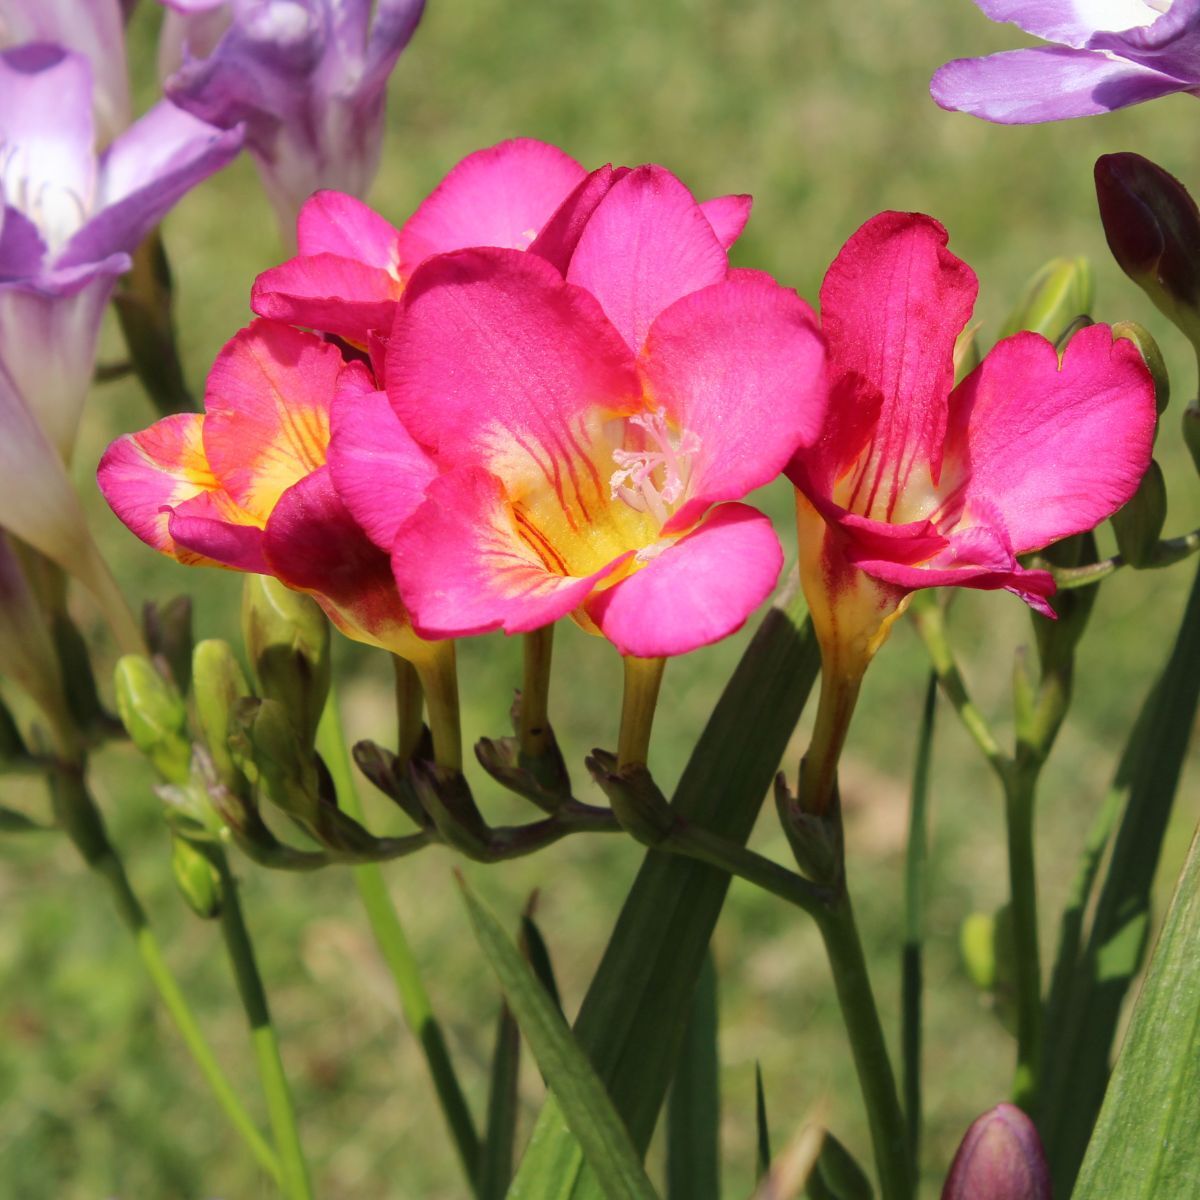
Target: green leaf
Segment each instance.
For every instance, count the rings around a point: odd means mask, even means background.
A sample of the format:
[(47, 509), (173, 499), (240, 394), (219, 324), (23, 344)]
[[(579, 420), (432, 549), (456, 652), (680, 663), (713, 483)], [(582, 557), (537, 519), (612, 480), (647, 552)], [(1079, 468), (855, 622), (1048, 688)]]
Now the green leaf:
[(535, 974), (557, 1007), (561, 1010), (561, 999), (547, 946), (533, 916), (533, 899), (521, 919), (521, 947)]
[(1200, 1004), (1200, 834), (1197, 830), (1141, 992), (1084, 1161), (1072, 1200), (1161, 1200), (1200, 1196)]
[(767, 1174), (770, 1168), (771, 1156), (770, 1136), (761, 1064), (756, 1061), (755, 1068), (756, 1111), (756, 1181), (761, 1181)]
[[(1197, 574), (1171, 656), (1146, 701), (1128, 741), (1096, 829), (1090, 834), (1071, 902), (1063, 918), (1062, 944), (1052, 978), (1044, 1043), (1046, 1047), (1039, 1124), (1058, 1196), (1069, 1194), (1106, 1090), (1110, 1055), (1124, 998), (1142, 963), (1150, 915), (1151, 891), (1200, 696), (1200, 578)], [(1096, 876), (1109, 821), (1124, 809), (1086, 940), (1082, 936), (1083, 915), (1094, 899)]]
[[(671, 1076), (698, 975), (729, 884), (727, 874), (696, 861), (648, 851), (576, 1020), (575, 1033), (625, 1120), (635, 1145), (643, 1152), (650, 1140)], [(804, 617), (804, 604), (797, 590), (768, 613), (726, 687), (683, 774), (672, 803), (682, 818), (741, 844), (748, 837), (819, 669), (819, 648)], [(584, 1166), (582, 1154), (552, 1096), (544, 1107), (510, 1193), (514, 1200), (579, 1200), (600, 1195)]]
[(503, 1200), (512, 1179), (518, 1106), (518, 1082), (520, 1058), (520, 1037), (518, 1027), (507, 1004), (503, 1004), (499, 1015), (491, 1068), (486, 1135), (481, 1147), (481, 1158), (477, 1191), (478, 1200)]
[(0, 807), (0, 834), (36, 832), (51, 832), (55, 826), (40, 823), (18, 811), (4, 807)]
[(552, 999), (499, 923), (463, 882), (462, 889), (474, 931), (502, 986), (510, 1008), (541, 1069), (607, 1200), (655, 1200), (656, 1195), (626, 1128), (599, 1079)]
[(667, 1194), (670, 1200), (718, 1200), (720, 1193), (719, 1125), (720, 1121), (717, 976), (711, 950), (705, 957), (693, 1000), (668, 1101), (667, 1152)]

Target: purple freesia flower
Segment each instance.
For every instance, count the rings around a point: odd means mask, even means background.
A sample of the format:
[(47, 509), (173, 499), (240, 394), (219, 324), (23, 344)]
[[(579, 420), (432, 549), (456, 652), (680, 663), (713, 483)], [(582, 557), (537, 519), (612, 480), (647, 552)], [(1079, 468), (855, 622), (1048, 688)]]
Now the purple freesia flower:
[(101, 316), (117, 277), (130, 267), (130, 254), (184, 193), (236, 156), (242, 141), (241, 129), (217, 130), (164, 100), (139, 119), (97, 157), (92, 106), (92, 74), (88, 59), (43, 42), (0, 52), (0, 350), (0, 363), (62, 459), (68, 460), (93, 369)]
[(1200, 0), (974, 0), (991, 20), (1012, 22), (1026, 32), (1055, 44), (948, 62), (934, 74), (930, 90), (935, 101), (943, 108), (963, 111), (998, 123), (1023, 124), (1094, 115), (1173, 93), (1200, 90)]
[(164, 25), (160, 67), (169, 70), (165, 90), (174, 101), (202, 119), (222, 127), (245, 122), (247, 146), (254, 157), (286, 243), (293, 242), (296, 216), (303, 202), (317, 189), (331, 188), (364, 198), (377, 172), (382, 142), (387, 78), (421, 18), (425, 0), (287, 0), (162, 0), (172, 10)]

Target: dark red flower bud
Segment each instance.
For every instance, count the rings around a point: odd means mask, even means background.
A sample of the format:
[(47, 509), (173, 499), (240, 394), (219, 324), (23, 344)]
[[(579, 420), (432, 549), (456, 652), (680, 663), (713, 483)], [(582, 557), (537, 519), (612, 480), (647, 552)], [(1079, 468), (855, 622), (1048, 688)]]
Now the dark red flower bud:
[(1037, 1131), (1028, 1116), (1013, 1105), (1002, 1103), (981, 1116), (970, 1126), (957, 1152), (942, 1193), (942, 1200), (1051, 1200), (1052, 1192), (1049, 1172)]

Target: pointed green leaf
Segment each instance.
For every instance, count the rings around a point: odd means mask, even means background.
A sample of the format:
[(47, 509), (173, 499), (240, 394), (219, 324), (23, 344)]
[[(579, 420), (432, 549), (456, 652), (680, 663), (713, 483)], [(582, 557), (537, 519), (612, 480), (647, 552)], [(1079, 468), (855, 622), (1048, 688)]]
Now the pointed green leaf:
[[(1110, 1055), (1125, 996), (1143, 961), (1153, 883), (1200, 696), (1200, 577), (1198, 573), (1169, 659), (1144, 705), (1123, 754), (1104, 813), (1123, 801), (1123, 813), (1099, 895), (1091, 928), (1081, 952), (1073, 954), (1085, 905), (1081, 894), (1064, 917), (1064, 946), (1054, 971), (1045, 1036), (1046, 1049), (1039, 1127), (1051, 1167), (1056, 1194), (1068, 1196), (1106, 1090)], [(1091, 838), (1077, 887), (1086, 893), (1098, 854)]]
[(521, 947), (535, 974), (557, 1007), (561, 1010), (561, 1000), (548, 948), (532, 914), (533, 900), (521, 920)]
[(18, 811), (4, 807), (0, 807), (0, 834), (35, 832), (47, 832), (53, 830), (53, 826), (40, 823)]
[(477, 1192), (478, 1200), (503, 1200), (512, 1179), (518, 1104), (518, 1082), (520, 1058), (520, 1032), (508, 1006), (504, 1004), (499, 1015), (491, 1069), (486, 1134), (481, 1149), (481, 1158)]
[(463, 883), (462, 888), (473, 929), (503, 988), (511, 1010), (542, 1071), (607, 1200), (655, 1200), (656, 1195), (626, 1129), (601, 1082), (552, 999), (495, 918)]
[(720, 1193), (719, 1125), (720, 1121), (717, 976), (711, 950), (704, 959), (668, 1100), (667, 1155), (667, 1194), (670, 1200), (718, 1200)]
[(1124, 1042), (1072, 1200), (1160, 1200), (1200, 1196), (1200, 1006), (1200, 835), (1198, 831), (1183, 869)]
[[(710, 865), (653, 851), (648, 851), (581, 1008), (574, 1031), (625, 1120), (635, 1145), (643, 1152), (650, 1140), (672, 1073), (696, 981), (730, 878)], [(768, 613), (721, 696), (680, 781), (672, 804), (686, 820), (742, 844), (748, 837), (818, 671), (820, 650), (805, 618), (803, 601), (797, 588)], [(601, 1195), (585, 1168), (581, 1151), (552, 1096), (543, 1109), (509, 1195), (516, 1200), (583, 1200)]]
[(756, 1181), (761, 1181), (767, 1174), (770, 1168), (771, 1158), (770, 1134), (761, 1064), (756, 1061), (755, 1068), (756, 1111)]

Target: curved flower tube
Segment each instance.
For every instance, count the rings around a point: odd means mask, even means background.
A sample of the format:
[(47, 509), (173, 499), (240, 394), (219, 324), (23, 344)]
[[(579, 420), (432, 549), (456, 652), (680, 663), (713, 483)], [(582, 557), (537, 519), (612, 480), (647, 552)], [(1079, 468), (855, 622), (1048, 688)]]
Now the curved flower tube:
[(821, 289), (821, 324), (830, 357), (830, 409), (818, 443), (799, 452), (787, 470), (797, 489), (801, 578), (823, 653), (822, 715), (813, 743), (828, 735), (837, 751), (863, 673), (914, 589), (956, 586), (1010, 590), (1050, 618), (1054, 583), (1048, 572), (1024, 568), (1016, 557), (1093, 527), (1130, 499), (1149, 464), (1155, 424), (1154, 390), (1150, 375), (1134, 343), (1114, 339), (1108, 326), (1092, 325), (1073, 336), (1060, 363), (1053, 345), (1037, 334), (1019, 333), (998, 343), (971, 374), (954, 387), (953, 345), (972, 312), (978, 283), (970, 268), (946, 249), (947, 233), (939, 223), (921, 214), (885, 212), (868, 221), (846, 244), (828, 271)]
[(300, 205), (318, 188), (333, 187), (361, 197), (367, 193), (377, 173), (382, 142), (388, 77), (419, 23), (425, 0), (189, 0), (162, 0), (171, 11), (164, 26), (160, 68), (166, 70), (165, 89), (169, 98), (201, 119), (226, 128), (245, 123), (247, 143), (277, 217), (282, 236), (289, 242)]
[[(629, 169), (606, 167), (591, 173), (557, 147), (533, 139), (517, 138), (472, 153), (458, 163), (399, 230), (353, 196), (331, 191), (318, 192), (304, 204), (297, 221), (298, 256), (258, 276), (252, 294), (252, 308), (260, 315), (331, 332), (364, 348), (390, 331), (406, 282), (424, 261), (436, 254), (479, 246), (529, 250), (553, 262), (565, 275), (584, 228), (618, 180), (629, 174)], [(696, 207), (689, 194), (685, 201), (709, 222), (722, 248), (727, 249), (741, 232), (751, 210), (749, 196), (721, 196)], [(603, 239), (594, 234), (592, 246)]]
[(991, 20), (1009, 22), (1052, 45), (1003, 52), (980, 58), (954, 60), (938, 69), (931, 82), (931, 94), (940, 107), (1007, 124), (1035, 123), (1098, 114), (1178, 92), (1192, 92), (1200, 85), (1200, 5), (1196, 0), (1072, 0), (1068, 3), (1045, 0), (974, 0)]
[[(676, 253), (665, 261), (658, 253), (590, 259), (588, 284), (611, 303), (615, 324), (592, 291), (570, 283), (545, 258), (508, 249), (467, 250), (430, 259), (412, 278), (387, 351), (388, 396), (401, 422), (438, 464), (425, 501), (405, 523), (387, 523), (388, 504), (364, 476), (353, 497), (335, 445), (334, 480), (362, 525), (376, 528), (380, 545), (392, 537), (393, 569), (417, 631), (427, 637), (531, 631), (568, 614), (585, 629), (607, 636), (623, 654), (649, 659), (680, 654), (737, 630), (775, 583), (783, 556), (767, 517), (736, 500), (776, 476), (801, 441), (816, 435), (824, 405), (821, 343), (807, 304), (766, 277), (749, 272), (727, 280), (723, 253), (707, 221), (673, 220), (669, 209), (658, 209), (663, 239)], [(631, 238), (648, 215), (641, 187), (626, 190), (622, 234)]]
[(163, 101), (121, 134), (98, 159), (94, 147), (91, 71), (87, 59), (41, 43), (0, 53), (0, 191), (4, 206), (0, 236), (0, 360), (64, 461), (70, 457), (79, 417), (92, 375), (101, 316), (117, 277), (130, 268), (130, 255), (148, 232), (189, 189), (235, 157), (241, 142), (240, 130), (220, 131)]

